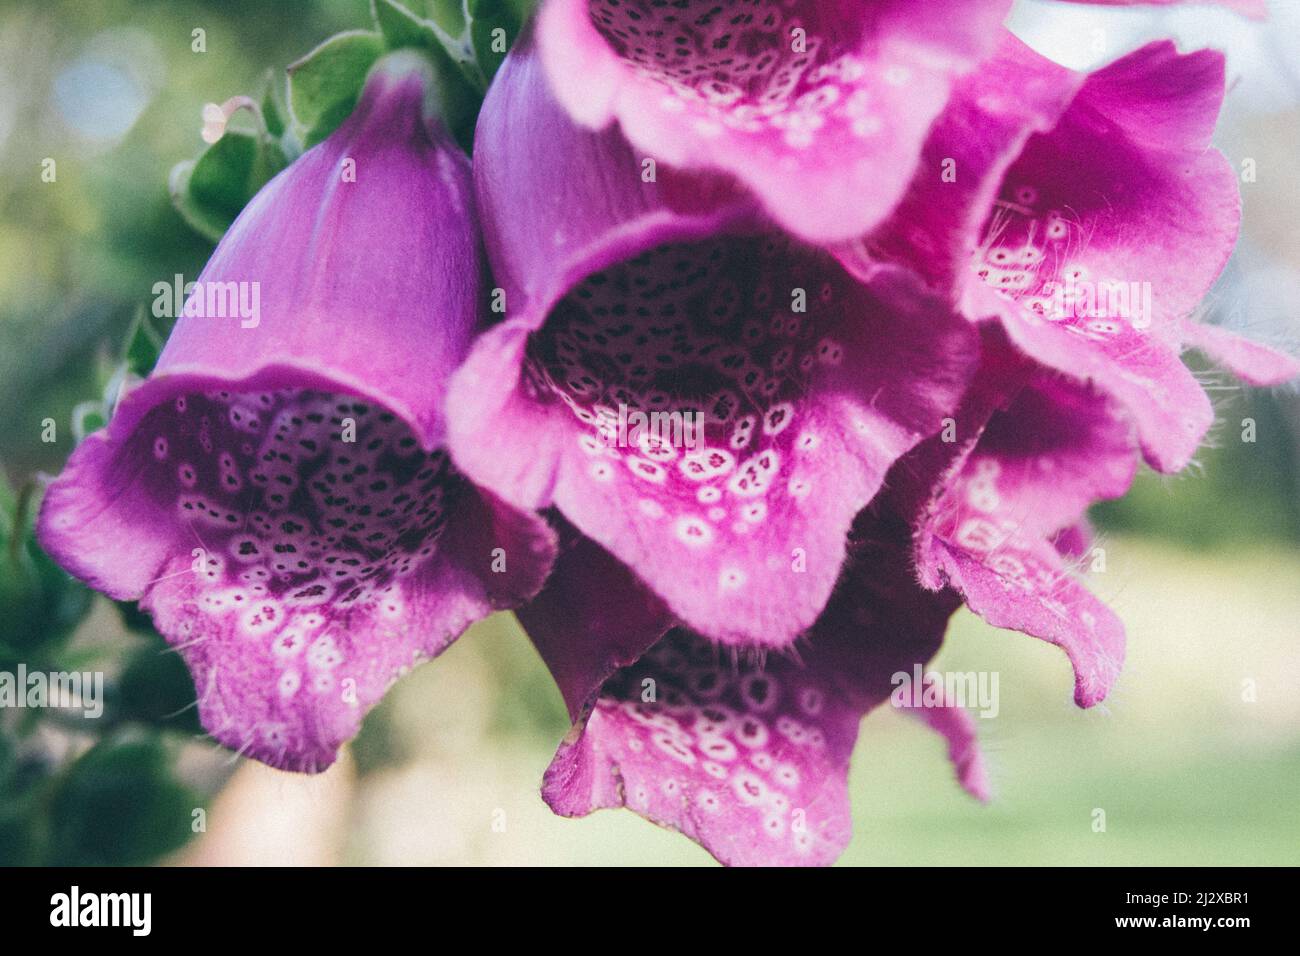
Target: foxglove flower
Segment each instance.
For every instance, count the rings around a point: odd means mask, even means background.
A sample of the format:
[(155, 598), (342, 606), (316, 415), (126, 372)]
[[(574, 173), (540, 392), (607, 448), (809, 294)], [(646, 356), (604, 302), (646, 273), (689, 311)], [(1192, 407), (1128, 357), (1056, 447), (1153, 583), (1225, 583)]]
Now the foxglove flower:
[[(870, 287), (855, 280), (829, 255), (780, 233), (729, 183), (660, 167), (652, 183), (642, 179), (642, 163), (614, 128), (596, 134), (576, 127), (548, 93), (534, 49), (524, 40), (508, 57), (484, 103), (476, 135), (475, 172), (485, 240), (508, 318), (482, 336), (453, 380), (448, 427), (453, 456), (469, 477), (521, 509), (557, 506), (567, 519), (637, 573), (687, 626), (712, 640), (785, 646), (817, 619), (838, 576), (852, 519), (873, 498), (892, 463), (939, 427), (959, 400), (979, 353), (973, 326), (920, 290), (903, 270), (880, 275)], [(694, 442), (660, 431), (619, 427), (632, 414), (656, 413), (672, 425), (703, 422)]]
[[(905, 524), (864, 513), (856, 525), (842, 582), (824, 613), (797, 649), (759, 655), (722, 647), (676, 624), (665, 606), (617, 561), (589, 540), (566, 535), (567, 544), (543, 593), (520, 612), (520, 618), (560, 686), (574, 724), (545, 775), (542, 796), (559, 815), (579, 816), (601, 808), (625, 806), (659, 825), (685, 833), (727, 865), (812, 865), (832, 863), (852, 833), (846, 775), (862, 715), (891, 696), (900, 673), (910, 676), (935, 653), (957, 601), (951, 593), (930, 594), (915, 585)], [(988, 797), (988, 781), (969, 715), (944, 698), (935, 706), (907, 709), (945, 736), (960, 782), (980, 800)]]
[[(203, 724), (219, 742), (277, 767), (314, 772), (331, 763), (341, 742), (354, 735), (365, 712), (404, 670), (444, 649), (470, 622), (537, 591), (553, 556), (553, 537), (540, 519), (513, 511), (466, 481), (451, 464), (444, 446), (445, 383), (474, 333), (484, 299), (469, 166), (434, 114), (432, 75), (412, 54), (394, 54), (374, 67), (355, 112), (336, 132), (269, 183), (241, 214), (209, 261), (151, 377), (122, 400), (106, 430), (86, 438), (47, 493), (40, 519), (41, 542), (65, 568), (116, 599), (138, 599), (192, 670)], [(228, 283), (257, 290), (261, 312), (256, 323), (204, 314), (205, 292)]]
[(1131, 418), (1096, 389), (1040, 367), (1016, 353), (995, 326), (985, 327), (983, 364), (955, 420), (953, 442), (931, 439), (898, 464), (889, 479), (891, 504), (911, 519), (915, 563), (921, 585), (937, 592), (950, 587), (961, 593), (970, 609), (995, 626), (1018, 630), (1062, 647), (1075, 669), (1075, 703), (1088, 708), (1105, 697), (1119, 673), (1124, 656), (1125, 634), (1119, 618), (1087, 590), (1073, 570), (1088, 550), (1087, 509), (1096, 502), (1124, 495), (1136, 472), (1138, 451)]
[(849, 239), (870, 229), (895, 206), (913, 170), (926, 132), (948, 98), (953, 82), (991, 52), (1009, 0), (931, 0), (922, 16), (910, 0), (752, 0), (722, 4), (704, 0), (664, 3), (651, 0), (546, 0), (539, 13), (537, 35), (546, 74), (561, 104), (578, 123), (600, 130), (616, 120), (635, 149), (673, 167), (726, 171), (752, 189), (782, 227), (811, 242)]
[(1213, 420), (1208, 397), (1178, 357), (1185, 346), (1199, 346), (1255, 384), (1273, 384), (1300, 371), (1289, 357), (1193, 322), (1190, 317), (1221, 270), (1236, 241), (1240, 202), (1233, 168), (1209, 143), (1224, 87), (1223, 55), (1206, 50), (1180, 56), (1171, 42), (1155, 42), (1088, 76), (1046, 61), (1008, 33), (994, 59), (960, 84), (923, 150), (921, 169), (894, 215), (841, 256), (857, 274), (868, 278), (881, 262), (906, 261), (973, 319), (997, 318), (1016, 347), (1046, 367), (1094, 384), (1133, 416), (1148, 463), (1165, 472), (1185, 466)]

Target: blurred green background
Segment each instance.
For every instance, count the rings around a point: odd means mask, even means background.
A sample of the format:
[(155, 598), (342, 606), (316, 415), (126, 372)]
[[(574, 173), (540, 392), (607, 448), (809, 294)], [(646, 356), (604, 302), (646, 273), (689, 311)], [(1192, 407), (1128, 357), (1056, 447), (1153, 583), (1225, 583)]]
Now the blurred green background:
[[(1220, 374), (1198, 365), (1219, 409), (1220, 426), (1191, 471), (1173, 479), (1144, 474), (1127, 498), (1096, 510), (1108, 567), (1090, 583), (1129, 625), (1130, 659), (1113, 698), (1092, 713), (1073, 708), (1069, 667), (1056, 649), (959, 615), (937, 667), (1000, 672), (1001, 713), (979, 723), (999, 795), (981, 807), (957, 791), (937, 738), (886, 708), (865, 721), (853, 775), (856, 835), (844, 863), (1240, 863), (1300, 863), (1300, 402), (1294, 392), (1244, 391)], [(236, 762), (197, 737), (181, 713), (187, 688), (154, 637), (101, 600), (66, 646), (113, 673), (129, 713), (92, 752), (75, 728), (43, 727), (19, 746), (12, 716), (0, 713), (0, 789), (16, 796), (0, 817), (0, 861), (121, 862), (162, 858), (176, 862), (607, 863), (707, 863), (704, 851), (625, 812), (602, 812), (580, 822), (553, 818), (536, 793), (540, 776), (567, 724), (558, 694), (513, 619), (502, 615), (478, 626), (440, 659), (405, 679), (371, 718), (341, 765), (319, 778), (303, 779)], [(368, 25), (367, 0), (133, 0), (2, 0), (0, 16), (0, 465), (16, 488), (40, 471), (56, 472), (71, 448), (74, 408), (98, 396), (133, 317), (159, 279), (197, 275), (212, 248), (175, 214), (166, 191), (170, 168), (199, 153), (202, 104), (261, 90), (267, 68), (281, 69), (334, 31)], [(1152, 37), (1174, 33), (1188, 46), (1216, 45), (1229, 52), (1232, 86), (1218, 140), (1234, 163), (1255, 159), (1259, 177), (1242, 185), (1246, 215), (1241, 247), (1207, 305), (1207, 318), (1294, 348), (1300, 312), (1300, 185), (1293, 168), (1300, 146), (1300, 4), (1283, 0), (1271, 25), (1248, 24), (1220, 11), (1097, 10), (1034, 2), (1018, 4), (1012, 26), (1039, 50), (1077, 67), (1108, 60)], [(197, 807), (207, 812), (204, 830), (183, 849)], [(1257, 442), (1241, 442), (1241, 420), (1256, 420)], [(41, 441), (45, 418), (58, 422), (57, 441)], [(190, 49), (195, 28), (206, 32), (206, 53)], [(40, 178), (47, 157), (58, 164), (55, 183)], [(1105, 812), (1105, 833), (1094, 830), (1097, 809)]]

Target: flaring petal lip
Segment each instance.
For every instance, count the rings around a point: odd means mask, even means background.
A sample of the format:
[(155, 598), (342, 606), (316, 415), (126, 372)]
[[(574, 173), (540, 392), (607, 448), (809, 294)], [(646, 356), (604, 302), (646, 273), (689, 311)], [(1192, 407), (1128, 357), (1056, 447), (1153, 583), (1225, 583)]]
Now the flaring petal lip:
[(1287, 353), (1252, 340), (1223, 327), (1189, 320), (1182, 324), (1184, 347), (1197, 349), (1207, 355), (1215, 364), (1227, 369), (1238, 378), (1253, 386), (1262, 387), (1281, 385), (1300, 377), (1300, 360)]
[(896, 466), (889, 479), (890, 500), (913, 524), (915, 561), (920, 582), (930, 589), (952, 588), (962, 594), (971, 610), (995, 626), (1018, 630), (1062, 647), (1075, 670), (1075, 702), (1084, 708), (1105, 698), (1119, 674), (1125, 651), (1124, 628), (1116, 615), (1085, 588), (1074, 572), (1085, 562), (1070, 550), (1087, 547), (1081, 536), (1086, 509), (1096, 501), (1124, 495), (1137, 471), (1137, 447), (1130, 418), (1096, 389), (1047, 372), (1015, 353), (996, 325), (984, 327), (984, 363), (955, 419), (956, 443), (932, 438)]
[[(475, 619), (528, 598), (540, 588), (554, 553), (554, 535), (538, 517), (512, 510), (456, 473), (443, 446), (445, 380), (463, 357), (482, 313), (482, 276), (468, 162), (425, 112), (426, 77), (419, 66), (400, 58), (378, 64), (353, 115), (338, 131), (267, 185), (232, 226), (197, 282), (199, 287), (246, 283), (257, 290), (262, 314), (250, 324), (190, 307), (178, 322), (152, 377), (123, 398), (107, 428), (83, 441), (46, 493), (37, 530), (43, 545), (64, 567), (117, 599), (138, 599), (192, 671), (203, 725), (221, 744), (278, 767), (312, 772), (326, 767), (392, 681), (416, 663), (441, 651)], [(343, 176), (345, 158), (357, 176)]]
[(538, 15), (536, 35), (547, 77), (557, 98), (576, 123), (598, 130), (616, 122), (635, 149), (674, 167), (724, 172), (745, 185), (784, 229), (812, 243), (845, 240), (869, 231), (896, 205), (916, 165), (924, 136), (946, 101), (955, 78), (972, 69), (990, 53), (1011, 3), (1006, 0), (939, 0), (919, 18), (910, 0), (765, 2), (722, 14), (715, 4), (590, 3), (586, 0), (547, 0)]
[(1175, 472), (1186, 465), (1212, 422), (1213, 410), (1203, 390), (1179, 359), (1186, 321), (1219, 274), (1235, 243), (1241, 213), (1236, 178), (1228, 161), (1209, 144), (1224, 92), (1223, 56), (1208, 49), (1181, 55), (1170, 41), (1154, 42), (1089, 75), (1063, 69), (1007, 34), (987, 68), (961, 81), (923, 150), (923, 169), (954, 163), (955, 178), (918, 175), (893, 217), (865, 237), (840, 249), (841, 259), (858, 275), (869, 276), (880, 261), (911, 262), (940, 294), (950, 297), (970, 319), (1000, 321), (1017, 347), (1043, 365), (1099, 386), (1134, 416), (1147, 462), (1160, 471)]

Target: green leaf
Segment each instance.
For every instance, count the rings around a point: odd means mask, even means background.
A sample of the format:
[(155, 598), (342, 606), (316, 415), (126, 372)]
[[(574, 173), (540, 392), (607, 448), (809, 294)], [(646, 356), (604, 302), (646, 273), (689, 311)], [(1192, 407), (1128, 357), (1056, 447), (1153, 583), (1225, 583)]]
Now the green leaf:
[(278, 144), (258, 134), (229, 129), (222, 138), (212, 145), (195, 161), (182, 162), (172, 169), (169, 186), (174, 205), (190, 225), (214, 242), (219, 240), (247, 203), (266, 182), (287, 165), (287, 160)]
[(87, 436), (105, 427), (109, 418), (103, 400), (91, 400), (79, 403), (73, 408), (71, 425), (75, 440), (78, 444)]
[(411, 7), (415, 12), (432, 21), (449, 35), (459, 35), (464, 32), (466, 25), (466, 17), (463, 0), (412, 0)]
[(29, 658), (33, 653), (50, 651), (72, 632), (89, 610), (92, 597), (89, 590), (56, 565), (40, 548), (34, 537), (33, 526), (36, 507), (34, 487), (29, 484), (16, 495), (0, 480), (0, 646), (2, 655), (18, 654)]
[(449, 36), (437, 28), (433, 22), (423, 19), (401, 4), (390, 0), (372, 0), (372, 15), (388, 47), (394, 49), (408, 46), (429, 48), (444, 45), (444, 38)]
[(127, 333), (123, 357), (129, 371), (143, 378), (151, 372), (162, 350), (165, 341), (162, 335), (153, 327), (142, 305), (137, 311), (136, 315)]
[(139, 865), (151, 862), (183, 845), (191, 837), (191, 813), (199, 804), (198, 797), (176, 781), (171, 773), (169, 750), (156, 735), (144, 739), (100, 742), (70, 767), (53, 795), (50, 805), (50, 865)]
[(14, 754), (12, 745), (4, 734), (0, 734), (0, 792), (3, 792), (12, 771)]
[(327, 137), (350, 113), (359, 98), (367, 72), (384, 50), (384, 41), (379, 33), (368, 31), (347, 31), (330, 38), (288, 68), (289, 105), (296, 123), (303, 132), (302, 141), (305, 148), (315, 145)]
[(120, 716), (141, 721), (149, 725), (169, 728), (193, 735), (202, 733), (195, 704), (197, 696), (193, 681), (181, 657), (167, 646), (160, 636), (132, 656), (118, 682), (118, 703)]
[(0, 546), (7, 547), (15, 525), (18, 498), (3, 469), (0, 467)]
[(192, 199), (189, 189), (189, 184), (195, 164), (195, 160), (186, 160), (174, 166), (170, 172), (168, 188), (173, 205), (189, 226), (214, 243), (219, 241), (233, 221), (233, 217), (218, 209), (209, 209)]
[(4, 649), (0, 656), (6, 657), (21, 655), (40, 639), (40, 614), (43, 603), (39, 576), (21, 534), (16, 542), (11, 538), (4, 542), (4, 550), (0, 554), (0, 644)]
[(4, 734), (0, 734), (0, 866), (32, 866), (41, 864), (40, 802), (42, 785), (48, 778), (49, 766), (40, 761), (24, 760), (9, 738)]
[(514, 42), (532, 4), (518, 0), (468, 0), (468, 9), (471, 20), (470, 32), (473, 50), (478, 64), (486, 80), (490, 82)]
[(286, 130), (286, 109), (280, 87), (279, 76), (275, 70), (268, 70), (264, 82), (264, 90), (260, 103), (263, 121), (269, 136), (277, 138), (283, 136)]
[(132, 601), (116, 601), (115, 603), (121, 616), (123, 625), (130, 631), (157, 637), (157, 635), (152, 623), (152, 618), (144, 611), (140, 609), (138, 602)]
[(39, 865), (39, 844), (31, 814), (26, 807), (12, 804), (0, 805), (0, 866), (9, 867), (30, 866)]

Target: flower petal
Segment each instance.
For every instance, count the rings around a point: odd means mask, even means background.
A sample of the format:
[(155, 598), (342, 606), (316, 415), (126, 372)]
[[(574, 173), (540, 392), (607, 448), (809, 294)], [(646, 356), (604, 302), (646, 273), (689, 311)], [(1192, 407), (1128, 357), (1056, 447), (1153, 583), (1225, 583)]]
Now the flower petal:
[(1078, 526), (1087, 507), (1096, 500), (1123, 495), (1136, 470), (1130, 425), (1090, 388), (1040, 374), (1003, 409), (991, 412), (982, 426), (979, 414), (966, 417), (965, 427), (980, 437), (944, 463), (932, 440), (916, 457), (925, 467), (905, 461), (896, 472), (899, 486), (912, 486), (910, 510), (917, 514), (916, 549), (921, 582), (929, 588), (953, 587), (964, 595), (970, 608), (993, 625), (1019, 630), (1063, 647), (1076, 671), (1076, 702), (1087, 708), (1103, 698), (1116, 678), (1123, 658), (1124, 636), (1120, 620), (1073, 577), (1067, 562), (1071, 546), (1079, 547)]
[[(840, 255), (857, 274), (868, 275), (874, 261), (916, 261), (932, 284), (951, 293), (971, 318), (999, 318), (1017, 347), (1043, 364), (1096, 384), (1125, 405), (1137, 423), (1146, 458), (1160, 471), (1177, 471), (1188, 462), (1212, 421), (1210, 401), (1178, 359), (1182, 323), (1217, 277), (1236, 239), (1240, 206), (1234, 171), (1209, 142), (1223, 93), (1223, 56), (1208, 50), (1180, 56), (1171, 42), (1153, 43), (1086, 77), (1062, 69), (1008, 36), (986, 74), (963, 81), (927, 144), (921, 174), (894, 218)], [(955, 183), (935, 175), (945, 156), (955, 160)], [(950, 187), (957, 214), (935, 201)], [(1107, 148), (1082, 148), (1103, 141)]]
[[(1043, 363), (1099, 385), (1122, 402), (1135, 418), (1147, 459), (1157, 469), (1176, 472), (1188, 462), (1212, 421), (1212, 406), (1194, 378), (1178, 361), (1178, 327), (1218, 276), (1235, 242), (1240, 217), (1236, 177), (1226, 159), (1208, 145), (1223, 93), (1223, 56), (1210, 50), (1180, 56), (1168, 42), (1153, 43), (1091, 75), (1052, 132), (1033, 137), (1003, 180), (1000, 209), (988, 226), (977, 275), (985, 284), (965, 300), (971, 313), (1000, 314), (1015, 344)], [(1087, 151), (1081, 164), (1079, 145), (1106, 136), (1108, 149)], [(991, 305), (989, 289), (1013, 308)]]
[[(558, 814), (578, 817), (599, 808), (627, 806), (654, 823), (685, 833), (726, 864), (829, 864), (840, 854), (851, 834), (846, 775), (862, 714), (890, 696), (894, 675), (927, 660), (936, 651), (956, 599), (919, 590), (911, 576), (905, 534), (879, 532), (869, 526), (861, 529), (841, 588), (798, 655), (771, 654), (763, 662), (725, 650), (679, 627), (667, 633), (649, 652), (596, 685), (545, 776), (542, 795)], [(528, 626), (549, 665), (566, 640), (593, 641), (579, 627), (560, 636), (561, 617), (548, 613)], [(965, 782), (975, 787), (979, 765), (958, 728), (945, 718), (938, 721), (954, 742)], [(643, 632), (641, 643), (655, 642), (653, 627)]]
[(540, 594), (517, 612), (518, 618), (545, 661), (562, 694), (571, 720), (579, 721), (604, 683), (623, 667), (633, 664), (670, 630), (675, 623), (664, 604), (611, 555), (559, 518), (561, 549), (553, 571)]
[(1073, 524), (1068, 525), (1052, 536), (1052, 544), (1061, 555), (1069, 560), (1077, 560), (1083, 557), (1091, 546), (1094, 537), (1090, 522), (1085, 518)]
[[(454, 381), (450, 439), (459, 464), (473, 479), (523, 508), (554, 504), (576, 526), (631, 567), (694, 629), (719, 641), (788, 644), (815, 620), (827, 600), (844, 557), (844, 539), (855, 514), (872, 499), (893, 462), (941, 424), (942, 416), (955, 406), (974, 357), (972, 328), (921, 294), (900, 274), (866, 288), (846, 278), (830, 260), (777, 239), (727, 236), (710, 243), (659, 248), (588, 278), (529, 336), (517, 319), (487, 333)], [(808, 282), (806, 314), (768, 304), (777, 290)]]
[(972, 269), (989, 216), (999, 198), (1003, 179), (1032, 136), (1053, 129), (1082, 86), (1085, 76), (1042, 57), (1009, 32), (1003, 32), (994, 56), (956, 84), (951, 99), (927, 136), (918, 167), (897, 210), (878, 227), (836, 250), (852, 272), (868, 281), (882, 262), (904, 261), (936, 288), (956, 297), (972, 277)]
[(650, 170), (615, 127), (597, 133), (576, 125), (549, 92), (534, 45), (526, 31), (511, 49), (486, 96), (475, 133), (474, 172), (477, 202), (486, 247), (508, 316), (521, 316), (539, 326), (549, 310), (581, 279), (650, 246), (704, 238), (726, 228), (760, 223), (760, 215), (752, 200), (723, 177), (684, 174), (667, 165)]
[(1300, 376), (1300, 361), (1288, 354), (1220, 327), (1198, 322), (1188, 321), (1183, 324), (1183, 342), (1185, 346), (1199, 350), (1217, 364), (1226, 368), (1239, 378), (1253, 386), (1272, 386), (1282, 384)]
[(907, 707), (906, 712), (916, 717), (945, 739), (947, 746), (949, 759), (953, 766), (958, 782), (969, 794), (982, 802), (988, 802), (992, 797), (988, 773), (979, 745), (975, 721), (965, 709), (946, 697), (939, 706)]
[(953, 542), (937, 536), (928, 560), (948, 584), (962, 593), (969, 608), (993, 626), (1020, 631), (1063, 648), (1075, 672), (1075, 702), (1086, 709), (1101, 701), (1109, 692), (1123, 665), (1125, 641), (1123, 625), (1115, 614), (1070, 575), (1059, 554), (1047, 542), (1022, 538), (1008, 538), (999, 544), (995, 553), (984, 553), (967, 542)]
[(946, 101), (954, 78), (971, 69), (990, 52), (1010, 4), (1004, 0), (944, 0), (919, 18), (908, 0), (753, 2), (726, 11), (710, 0), (687, 0), (669, 5), (640, 0), (549, 0), (539, 14), (537, 37), (547, 74), (558, 99), (578, 122), (597, 129), (617, 120), (634, 147), (673, 166), (725, 170), (752, 188), (781, 226), (810, 241), (843, 240), (864, 232), (887, 214), (905, 189), (927, 129)]
[[(431, 76), (416, 54), (401, 50), (378, 63), (353, 114), (327, 141), (305, 153), (254, 196), (209, 260), (159, 360), (154, 377), (192, 375), (230, 381), (248, 378), (276, 365), (303, 371), (348, 392), (373, 398), (410, 423), (425, 447), (441, 444), (446, 383), (482, 318), (483, 264), (477, 234), (469, 162), (439, 122), (425, 114)], [(214, 313), (211, 305), (237, 282), (240, 295), (258, 303), (256, 319)]]

